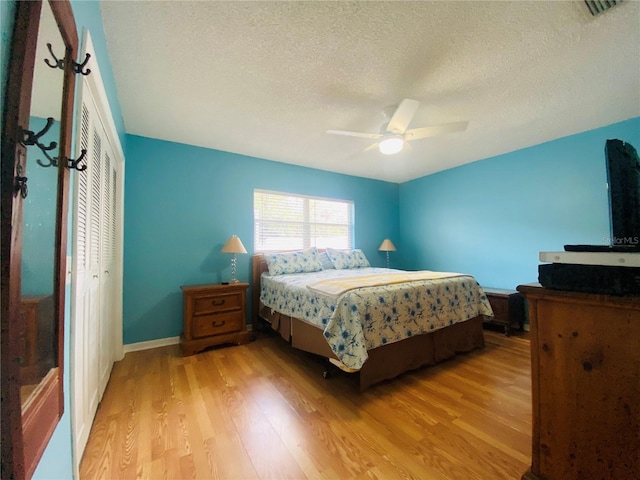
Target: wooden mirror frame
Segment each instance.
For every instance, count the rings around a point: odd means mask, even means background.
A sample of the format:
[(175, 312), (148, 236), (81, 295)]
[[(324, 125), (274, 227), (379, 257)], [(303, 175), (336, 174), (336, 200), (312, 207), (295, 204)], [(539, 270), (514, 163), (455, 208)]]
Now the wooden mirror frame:
[(68, 0), (49, 2), (55, 20), (65, 47), (60, 128), (56, 213), (53, 296), (54, 300), (54, 336), (56, 364), (40, 383), (22, 409), (20, 393), (20, 323), (23, 199), (16, 189), (21, 167), (26, 170), (27, 148), (19, 142), (24, 136), (22, 128), (28, 128), (29, 122), (36, 49), (42, 1), (16, 1), (16, 13), (8, 71), (3, 124), (0, 172), (1, 178), (1, 217), (0, 246), (2, 259), (1, 276), (1, 387), (1, 477), (19, 480), (31, 478), (46, 447), (63, 413), (64, 327), (66, 268), (66, 243), (69, 173), (65, 159), (70, 157), (75, 83), (74, 62), (77, 58), (78, 38), (72, 9)]

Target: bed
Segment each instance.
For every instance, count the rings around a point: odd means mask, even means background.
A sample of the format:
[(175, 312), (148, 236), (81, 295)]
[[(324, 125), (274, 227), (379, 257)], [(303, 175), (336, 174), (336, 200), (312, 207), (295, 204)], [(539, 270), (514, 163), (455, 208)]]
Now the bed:
[(483, 317), (494, 315), (482, 289), (472, 276), (458, 273), (421, 271), (415, 272), (370, 267), (361, 250), (318, 250), (313, 248), (295, 252), (256, 254), (252, 257), (253, 313), (253, 326), (267, 324), (295, 348), (324, 357), (338, 368), (358, 375), (360, 391), (378, 382), (393, 378), (409, 370), (438, 363), (459, 353), (484, 348)]

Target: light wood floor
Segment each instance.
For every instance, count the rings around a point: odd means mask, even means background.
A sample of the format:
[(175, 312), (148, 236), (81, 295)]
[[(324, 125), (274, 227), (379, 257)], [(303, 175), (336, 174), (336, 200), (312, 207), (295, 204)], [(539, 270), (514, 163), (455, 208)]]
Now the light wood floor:
[(518, 479), (528, 468), (531, 457), (531, 408), (529, 342), (524, 338), (485, 331), (487, 347), (482, 351), (464, 354), (436, 366), (420, 369), (358, 393), (355, 377), (340, 373), (328, 379), (322, 379), (322, 363), (316, 357), (295, 350), (278, 337), (264, 335), (248, 345), (223, 347), (183, 359), (177, 346), (131, 353), (115, 365), (88, 442), (80, 469), (80, 479), (146, 478), (151, 479), (409, 479)]

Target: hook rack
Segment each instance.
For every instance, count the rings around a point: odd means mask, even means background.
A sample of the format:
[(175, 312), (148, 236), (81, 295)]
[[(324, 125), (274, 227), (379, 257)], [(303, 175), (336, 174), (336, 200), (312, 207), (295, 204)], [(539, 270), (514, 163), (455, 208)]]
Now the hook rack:
[[(73, 69), (74, 73), (79, 74), (86, 76), (90, 74), (91, 70), (87, 68), (85, 71), (85, 68), (91, 56), (89, 53), (86, 53), (85, 60), (80, 64), (72, 60), (73, 65)], [(52, 49), (51, 43), (46, 43), (47, 46), (51, 55), (54, 58), (52, 63), (48, 58), (44, 60), (47, 65), (51, 68), (57, 69), (64, 69), (64, 59), (58, 59), (54, 53)]]

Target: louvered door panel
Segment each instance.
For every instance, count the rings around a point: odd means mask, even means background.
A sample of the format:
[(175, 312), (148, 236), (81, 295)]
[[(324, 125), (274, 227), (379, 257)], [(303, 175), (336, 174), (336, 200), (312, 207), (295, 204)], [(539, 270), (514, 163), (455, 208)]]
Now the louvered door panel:
[(114, 167), (112, 174), (112, 180), (113, 190), (111, 198), (111, 203), (109, 207), (111, 211), (111, 218), (112, 222), (111, 229), (111, 248), (112, 246), (111, 257), (115, 263), (116, 255), (117, 231), (118, 220), (117, 215), (117, 185), (118, 178), (117, 171)]
[[(102, 144), (103, 151), (102, 178), (101, 213), (100, 263), (101, 267), (100, 280), (100, 316), (101, 320), (100, 327), (100, 352), (112, 351), (114, 335), (112, 329), (113, 323), (113, 286), (114, 278), (111, 274), (114, 270), (114, 247), (113, 242), (114, 214), (112, 210), (112, 204), (115, 197), (114, 168), (113, 156), (110, 142), (105, 138)], [(110, 357), (102, 354), (99, 359), (99, 391), (101, 396), (107, 385), (112, 364)]]
[(102, 156), (102, 140), (99, 132), (94, 126), (93, 133), (93, 145), (91, 175), (91, 190), (90, 221), (90, 264), (92, 269), (99, 268), (100, 254), (100, 238), (101, 216), (101, 178), (102, 170), (101, 166)]
[(110, 157), (108, 151), (105, 151), (103, 170), (104, 187), (102, 199), (103, 223), (102, 221), (103, 232), (101, 239), (102, 260), (101, 261), (104, 270), (109, 268), (112, 261), (112, 236), (111, 232), (112, 226), (111, 198), (113, 194), (111, 182), (112, 178)]
[[(87, 259), (87, 214), (88, 192), (88, 177), (86, 169), (82, 174), (76, 176), (77, 185), (78, 191), (76, 205), (77, 205), (76, 222), (76, 270), (83, 273), (87, 267), (86, 261)], [(85, 104), (83, 104), (81, 118), (81, 139), (80, 141), (81, 149), (88, 152), (89, 146), (90, 131), (89, 120), (89, 113)]]

